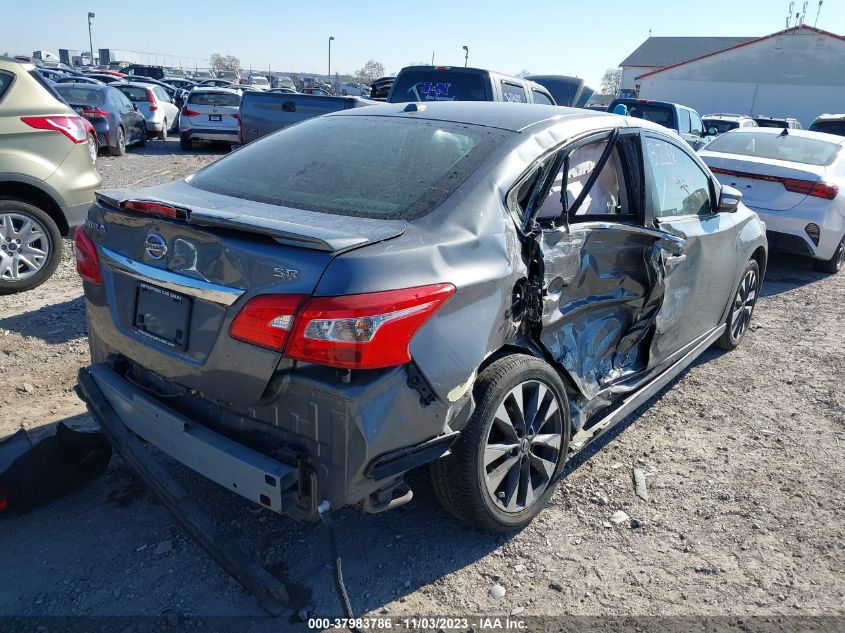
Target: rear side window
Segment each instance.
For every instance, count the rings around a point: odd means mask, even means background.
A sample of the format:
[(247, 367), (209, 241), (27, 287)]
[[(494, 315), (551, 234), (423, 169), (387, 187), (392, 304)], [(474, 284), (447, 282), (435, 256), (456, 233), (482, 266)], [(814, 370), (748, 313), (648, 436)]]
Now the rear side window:
[(663, 105), (644, 103), (628, 103), (628, 116), (644, 119), (664, 126), (668, 128), (674, 128), (674, 120), (672, 107)]
[(724, 120), (720, 119), (704, 119), (704, 124), (707, 129), (715, 128), (718, 134), (722, 134), (738, 127), (739, 124), (735, 121)]
[(842, 149), (842, 145), (823, 140), (801, 136), (739, 130), (718, 137), (706, 147), (707, 151), (759, 157), (822, 166), (830, 165)]
[(57, 85), (56, 90), (68, 103), (78, 105), (102, 105), (104, 102), (103, 92), (99, 90), (65, 85)]
[(426, 101), (482, 101), (487, 100), (487, 94), (484, 78), (479, 74), (453, 70), (447, 71), (438, 71), (433, 69), (429, 71), (414, 71), (402, 72), (397, 79), (391, 92), (390, 101), (400, 103)]
[(521, 103), (527, 103), (527, 96), (525, 90), (522, 86), (508, 82), (502, 81), (501, 85), (503, 98), (504, 102)]
[(11, 83), (13, 79), (12, 75), (0, 71), (0, 101), (3, 98)]
[[(329, 115), (310, 119), (252, 143), (206, 168), (187, 180), (189, 184), (203, 190), (254, 201), (339, 215), (389, 219), (411, 219), (422, 216), (437, 207), (471, 175), (491, 153), (514, 134), (501, 130), (447, 122), (401, 118)], [(359, 156), (362, 147), (367, 147), (367, 160), (350, 160), (350, 156)]]
[(240, 103), (240, 95), (221, 92), (192, 92), (189, 96), (187, 103), (199, 105), (227, 106), (238, 107)]
[(133, 102), (148, 103), (148, 95), (147, 90), (139, 87), (121, 87), (119, 90), (131, 101)]
[(532, 94), (534, 103), (538, 104), (549, 105), (554, 105), (550, 99), (543, 93), (537, 90), (532, 90)]
[(811, 131), (821, 132), (843, 136), (845, 136), (845, 121), (840, 121), (831, 120), (827, 121), (817, 121), (812, 124), (809, 129)]

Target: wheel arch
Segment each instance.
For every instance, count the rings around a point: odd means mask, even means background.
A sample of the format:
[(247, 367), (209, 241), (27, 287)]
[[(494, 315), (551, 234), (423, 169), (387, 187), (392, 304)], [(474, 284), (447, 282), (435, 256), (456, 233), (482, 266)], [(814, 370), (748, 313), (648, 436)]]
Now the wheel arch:
[(765, 248), (762, 244), (755, 249), (751, 256), (751, 259), (755, 260), (758, 265), (760, 270), (761, 284), (763, 279), (765, 278), (765, 273), (767, 261), (767, 253)]
[(14, 199), (29, 203), (41, 209), (54, 220), (62, 236), (68, 236), (70, 228), (59, 203), (52, 193), (43, 188), (28, 182), (16, 180), (1, 180), (0, 185), (0, 199)]

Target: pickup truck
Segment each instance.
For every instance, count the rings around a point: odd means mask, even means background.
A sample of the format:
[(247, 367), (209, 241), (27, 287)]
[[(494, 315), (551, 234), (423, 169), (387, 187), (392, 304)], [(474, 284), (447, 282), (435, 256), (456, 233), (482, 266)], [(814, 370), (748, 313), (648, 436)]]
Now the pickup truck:
[(240, 105), (240, 143), (247, 143), (298, 122), (328, 113), (351, 108), (370, 105), (374, 102), (358, 97), (348, 96), (344, 97), (300, 94), (289, 94), (272, 92), (248, 91), (243, 93)]
[(645, 119), (659, 124), (674, 131), (686, 141), (696, 152), (712, 140), (712, 136), (708, 136), (699, 113), (694, 109), (675, 103), (633, 98), (617, 98), (607, 107), (607, 112), (614, 112), (618, 105), (624, 105), (627, 109), (627, 115), (636, 118)]

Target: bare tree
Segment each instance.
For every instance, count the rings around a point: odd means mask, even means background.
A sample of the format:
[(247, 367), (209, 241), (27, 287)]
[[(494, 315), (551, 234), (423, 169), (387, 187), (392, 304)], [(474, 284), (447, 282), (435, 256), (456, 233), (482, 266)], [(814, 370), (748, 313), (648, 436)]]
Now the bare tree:
[(240, 59), (233, 55), (222, 55), (218, 53), (211, 54), (210, 61), (211, 67), (217, 70), (236, 70), (240, 68)]
[(518, 78), (524, 78), (529, 76), (532, 74), (528, 69), (524, 69), (515, 75)]
[(604, 73), (601, 80), (601, 91), (603, 94), (616, 95), (621, 87), (622, 72), (622, 68), (608, 68)]
[(369, 84), (374, 80), (385, 75), (385, 69), (383, 64), (372, 59), (371, 59), (366, 62), (362, 68), (356, 71), (355, 75), (358, 81)]

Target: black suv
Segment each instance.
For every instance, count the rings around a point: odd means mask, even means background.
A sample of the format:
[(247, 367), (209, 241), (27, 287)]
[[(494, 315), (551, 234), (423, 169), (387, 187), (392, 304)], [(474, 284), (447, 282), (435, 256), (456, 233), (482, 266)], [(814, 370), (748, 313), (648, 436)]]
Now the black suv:
[(477, 68), (441, 66), (409, 66), (400, 71), (391, 88), (387, 101), (393, 103), (436, 101), (490, 101), (555, 105), (555, 100), (546, 88), (535, 82)]
[(158, 80), (162, 80), (167, 74), (164, 67), (160, 66), (134, 64), (124, 68), (121, 72), (131, 75), (147, 77)]

